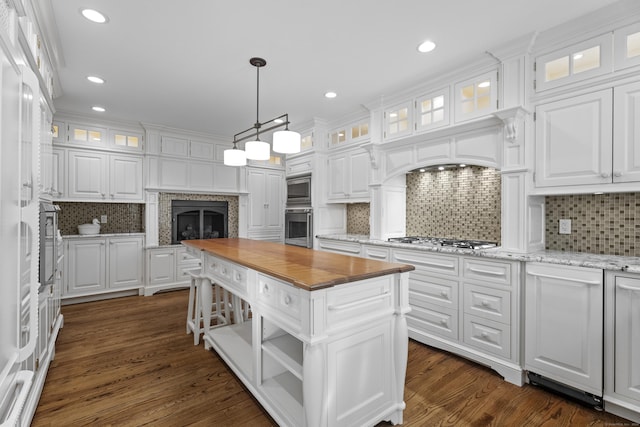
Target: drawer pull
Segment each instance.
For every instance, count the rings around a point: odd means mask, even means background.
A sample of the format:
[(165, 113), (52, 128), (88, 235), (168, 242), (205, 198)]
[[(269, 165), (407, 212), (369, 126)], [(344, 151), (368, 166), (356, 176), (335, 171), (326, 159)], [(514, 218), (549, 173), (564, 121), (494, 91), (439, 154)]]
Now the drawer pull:
[(447, 320), (443, 318), (440, 320), (440, 324), (444, 325), (445, 327), (447, 324)]
[(455, 267), (451, 264), (444, 264), (433, 262), (424, 262), (425, 265), (434, 267), (443, 268), (452, 269)]
[(269, 288), (268, 284), (265, 283), (263, 286), (263, 292), (269, 292)]
[(481, 269), (470, 267), (469, 269), (470, 271), (475, 273), (482, 274), (497, 276), (503, 276), (505, 275), (501, 272), (497, 272)]
[(367, 298), (340, 305), (329, 305), (328, 310), (332, 311), (336, 311), (351, 308), (359, 305), (368, 303), (383, 299), (391, 295), (387, 292)]
[(543, 274), (539, 273), (527, 272), (527, 274), (538, 277), (540, 277), (559, 280), (571, 282), (592, 285), (600, 285), (602, 281), (598, 280), (594, 280), (592, 281), (586, 280), (581, 280), (568, 277), (559, 277), (559, 276)]
[(284, 299), (284, 303), (285, 305), (289, 305), (291, 302), (291, 297), (288, 295), (286, 295)]
[(490, 305), (488, 301), (487, 300), (483, 300), (482, 302), (481, 300), (481, 305), (484, 307), (488, 307)]
[(489, 335), (487, 332), (483, 332), (482, 331), (481, 336), (483, 339), (488, 339)]
[(448, 293), (445, 291), (441, 291), (440, 295), (443, 297), (446, 297), (444, 298), (448, 297)]

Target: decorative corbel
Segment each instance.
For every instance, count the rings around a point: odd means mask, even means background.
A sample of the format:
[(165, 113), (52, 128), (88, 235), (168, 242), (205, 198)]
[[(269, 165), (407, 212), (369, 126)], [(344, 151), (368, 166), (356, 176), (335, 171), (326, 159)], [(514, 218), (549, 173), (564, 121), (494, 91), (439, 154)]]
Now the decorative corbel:
[(504, 135), (506, 140), (512, 143), (515, 142), (518, 136), (518, 128), (517, 124), (520, 119), (524, 117), (525, 114), (529, 114), (529, 111), (521, 107), (515, 107), (507, 109), (498, 111), (493, 114), (502, 121), (504, 125)]

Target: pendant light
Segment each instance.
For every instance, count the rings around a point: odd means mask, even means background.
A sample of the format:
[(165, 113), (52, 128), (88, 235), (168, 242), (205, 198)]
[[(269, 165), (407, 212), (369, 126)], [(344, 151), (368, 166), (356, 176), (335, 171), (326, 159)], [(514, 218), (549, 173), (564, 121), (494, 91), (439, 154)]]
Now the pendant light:
[[(300, 152), (301, 141), (300, 134), (289, 130), (288, 128), (289, 122), (287, 113), (265, 122), (260, 122), (259, 117), (259, 68), (266, 66), (266, 62), (263, 58), (253, 57), (249, 61), (252, 66), (256, 67), (257, 75), (256, 94), (256, 121), (253, 126), (245, 130), (234, 135), (233, 144), (233, 148), (225, 150), (224, 155), (224, 164), (231, 166), (242, 166), (246, 165), (246, 159), (255, 160), (268, 160), (271, 156), (269, 143), (260, 140), (260, 134), (285, 126), (285, 130), (275, 132), (273, 136), (273, 150), (276, 152), (290, 154)], [(244, 151), (237, 148), (237, 143), (246, 141)], [(266, 125), (270, 126), (265, 129), (262, 128)], [(244, 157), (241, 161), (241, 156)]]

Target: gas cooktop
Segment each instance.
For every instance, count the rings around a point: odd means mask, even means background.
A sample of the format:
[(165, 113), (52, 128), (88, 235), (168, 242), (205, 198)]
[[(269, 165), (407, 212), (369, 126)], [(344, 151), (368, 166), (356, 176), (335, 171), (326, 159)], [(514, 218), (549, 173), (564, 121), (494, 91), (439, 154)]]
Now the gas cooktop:
[(474, 249), (484, 249), (498, 246), (496, 242), (478, 240), (460, 239), (454, 239), (433, 237), (413, 236), (406, 236), (404, 237), (395, 237), (387, 239), (390, 242), (407, 243), (412, 244), (438, 246)]

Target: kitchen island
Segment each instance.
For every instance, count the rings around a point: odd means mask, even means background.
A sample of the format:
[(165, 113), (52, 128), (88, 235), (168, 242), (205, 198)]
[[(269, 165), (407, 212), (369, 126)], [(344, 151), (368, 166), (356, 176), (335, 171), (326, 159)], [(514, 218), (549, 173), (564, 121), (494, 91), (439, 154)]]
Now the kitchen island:
[(203, 279), (201, 297), (205, 325), (209, 324), (211, 316), (212, 289), (211, 282), (221, 286), (250, 305), (252, 314), (247, 322), (237, 315), (237, 323), (205, 331), (205, 349), (213, 347), (278, 424), (294, 426), (333, 426), (374, 425), (383, 420), (401, 425), (404, 406), (403, 395), (407, 360), (408, 338), (406, 314), (410, 309), (408, 302), (408, 272), (415, 268), (410, 265), (385, 262), (248, 239), (211, 239), (182, 242), (190, 254), (201, 259)]

